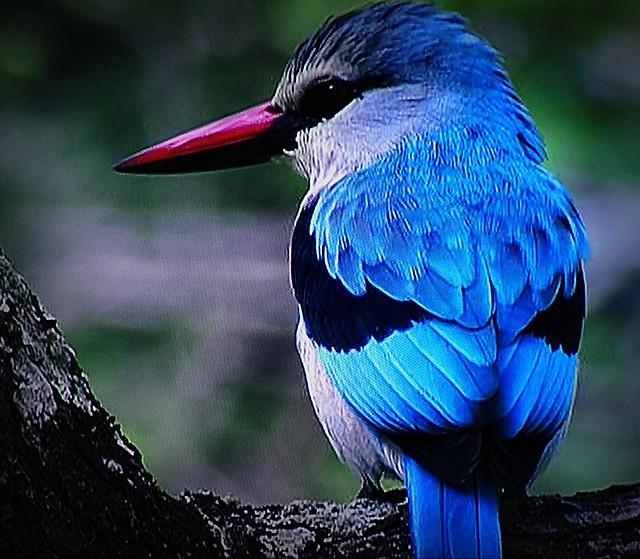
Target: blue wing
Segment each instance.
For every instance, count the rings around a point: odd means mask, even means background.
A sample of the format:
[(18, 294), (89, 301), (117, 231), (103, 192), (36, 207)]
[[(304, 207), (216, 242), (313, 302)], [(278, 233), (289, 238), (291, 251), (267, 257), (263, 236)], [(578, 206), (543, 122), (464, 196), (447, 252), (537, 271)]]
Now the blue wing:
[[(530, 452), (532, 465), (512, 477), (518, 480), (532, 473), (545, 446), (568, 416), (573, 393), (576, 348), (565, 340), (567, 332), (548, 330), (553, 319), (534, 321), (544, 311), (561, 313), (577, 295), (581, 261), (586, 257), (587, 247), (583, 225), (564, 188), (538, 165), (495, 161), (490, 165), (475, 165), (472, 177), (465, 165), (449, 166), (437, 158), (438, 150), (405, 145), (395, 154), (325, 190), (302, 209), (295, 228), (292, 246), (292, 281), (307, 330), (328, 373), (342, 395), (363, 419), (446, 479), (464, 479), (477, 464), (482, 432), (498, 440), (530, 437), (542, 441)], [(509, 459), (527, 452), (507, 443), (497, 449), (495, 469), (507, 471)], [(584, 306), (579, 318), (564, 317), (570, 337), (581, 329)], [(432, 154), (433, 160), (407, 166), (408, 152)]]

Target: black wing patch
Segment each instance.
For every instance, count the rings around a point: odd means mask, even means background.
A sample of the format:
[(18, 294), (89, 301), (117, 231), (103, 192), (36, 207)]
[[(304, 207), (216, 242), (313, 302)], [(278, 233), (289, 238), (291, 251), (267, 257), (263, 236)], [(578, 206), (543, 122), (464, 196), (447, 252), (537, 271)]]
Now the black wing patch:
[(586, 292), (583, 271), (581, 266), (577, 272), (576, 285), (573, 293), (569, 298), (564, 298), (564, 278), (561, 283), (557, 294), (551, 305), (546, 309), (537, 313), (522, 332), (527, 333), (537, 338), (542, 339), (554, 350), (560, 349), (569, 356), (578, 352), (586, 308)]
[(293, 231), (291, 247), (291, 277), (294, 293), (300, 307), (310, 339), (321, 346), (336, 351), (347, 351), (361, 348), (372, 338), (381, 341), (395, 331), (408, 329), (414, 323), (424, 321), (432, 315), (416, 303), (409, 301), (400, 301), (393, 299), (371, 285), (367, 284), (366, 292), (360, 296), (353, 295), (339, 280), (331, 277), (324, 262), (316, 256), (316, 242), (309, 229), (316, 202), (312, 202), (301, 210)]

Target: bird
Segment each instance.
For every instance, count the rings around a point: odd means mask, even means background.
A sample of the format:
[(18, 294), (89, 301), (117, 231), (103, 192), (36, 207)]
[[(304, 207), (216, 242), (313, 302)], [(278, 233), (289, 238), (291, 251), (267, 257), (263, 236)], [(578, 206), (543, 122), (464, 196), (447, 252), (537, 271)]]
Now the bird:
[(120, 173), (154, 174), (211, 171), (286, 159), (308, 182), (293, 228), (289, 253), (291, 285), (298, 307), (297, 342), (313, 407), (337, 456), (362, 478), (362, 496), (380, 497), (382, 476), (397, 477), (406, 487), (410, 540), (415, 558), (500, 558), (502, 549), (498, 510), (502, 493), (525, 492), (552, 456), (565, 435), (575, 399), (579, 349), (586, 309), (584, 266), (589, 251), (585, 227), (571, 195), (545, 165), (545, 147), (536, 126), (506, 72), (501, 55), (460, 16), (430, 3), (394, 1), (374, 3), (328, 19), (295, 49), (270, 100), (141, 150), (113, 166)]

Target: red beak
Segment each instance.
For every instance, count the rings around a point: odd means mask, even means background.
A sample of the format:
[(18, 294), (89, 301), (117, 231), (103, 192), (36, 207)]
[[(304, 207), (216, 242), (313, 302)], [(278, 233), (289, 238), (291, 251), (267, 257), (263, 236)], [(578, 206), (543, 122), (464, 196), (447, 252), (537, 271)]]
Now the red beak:
[(280, 110), (269, 103), (264, 103), (179, 135), (152, 146), (126, 158), (115, 165), (114, 169), (119, 172), (145, 174), (199, 172), (246, 166), (266, 162), (284, 151), (295, 147), (295, 134), (298, 128), (293, 125), (293, 121)]

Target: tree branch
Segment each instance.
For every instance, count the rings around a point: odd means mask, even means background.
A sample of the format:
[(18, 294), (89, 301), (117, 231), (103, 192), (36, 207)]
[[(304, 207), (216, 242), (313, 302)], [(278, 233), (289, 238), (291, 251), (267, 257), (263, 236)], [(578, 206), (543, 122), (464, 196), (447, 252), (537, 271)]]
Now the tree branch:
[[(254, 508), (207, 492), (187, 493), (174, 497), (163, 492), (143, 466), (140, 455), (95, 398), (70, 346), (66, 343), (54, 317), (46, 312), (21, 276), (0, 252), (0, 556), (146, 556), (263, 558), (411, 558), (402, 492), (391, 493), (388, 503), (361, 499), (345, 504), (304, 501)], [(635, 484), (567, 497), (551, 496), (504, 500), (501, 511), (505, 557), (523, 558), (544, 557), (640, 557), (640, 485)]]

